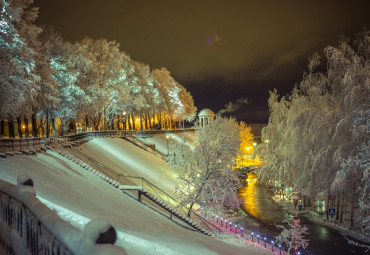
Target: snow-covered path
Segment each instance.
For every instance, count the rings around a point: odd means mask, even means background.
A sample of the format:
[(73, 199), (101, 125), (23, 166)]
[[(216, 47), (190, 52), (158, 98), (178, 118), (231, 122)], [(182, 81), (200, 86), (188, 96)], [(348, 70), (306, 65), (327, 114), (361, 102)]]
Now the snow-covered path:
[(33, 178), (36, 194), (52, 208), (56, 210), (63, 217), (71, 221), (73, 225), (83, 228), (84, 224), (90, 219), (101, 218), (108, 220), (118, 231), (119, 240), (118, 245), (122, 246), (130, 254), (257, 254), (264, 251), (257, 251), (251, 248), (234, 246), (198, 233), (187, 230), (177, 225), (133, 199), (125, 195), (120, 191), (78, 165), (54, 152), (48, 151), (47, 153), (30, 156), (20, 155), (0, 160), (0, 179), (16, 184), (17, 175), (26, 174)]

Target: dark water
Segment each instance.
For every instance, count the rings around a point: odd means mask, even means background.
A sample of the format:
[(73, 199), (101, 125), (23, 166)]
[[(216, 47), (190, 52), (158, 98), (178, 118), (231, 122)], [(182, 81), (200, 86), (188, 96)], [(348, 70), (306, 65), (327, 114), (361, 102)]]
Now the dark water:
[[(282, 221), (285, 219), (291, 219), (293, 216), (288, 214), (271, 199), (272, 193), (263, 186), (253, 181), (255, 176), (249, 174), (249, 185), (239, 190), (239, 196), (244, 200), (243, 210), (251, 217), (238, 220), (237, 224), (243, 225), (252, 231), (261, 235), (261, 237), (266, 237), (268, 241), (274, 240), (274, 236), (276, 236), (282, 231), (275, 225), (282, 225)], [(309, 221), (307, 218), (300, 216), (301, 220), (301, 224), (308, 225), (309, 229), (309, 233), (307, 237), (310, 241), (306, 250), (302, 250), (300, 254), (325, 255), (340, 255), (365, 254), (365, 249), (351, 245), (350, 245), (343, 235), (333, 230)]]

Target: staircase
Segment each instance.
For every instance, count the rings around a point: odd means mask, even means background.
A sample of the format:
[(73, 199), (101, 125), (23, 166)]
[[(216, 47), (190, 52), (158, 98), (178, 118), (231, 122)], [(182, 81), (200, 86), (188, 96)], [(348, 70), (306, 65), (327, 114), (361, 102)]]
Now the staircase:
[(214, 237), (223, 233), (223, 231), (211, 222), (206, 219), (193, 210), (190, 210), (189, 217), (187, 216), (188, 208), (184, 206), (178, 201), (170, 195), (143, 177), (133, 176), (121, 174), (110, 168), (90, 157), (74, 147), (67, 148), (72, 152), (74, 156), (63, 153), (59, 153), (93, 172), (106, 181), (121, 190), (126, 194), (143, 204), (156, 211), (181, 226), (206, 235)]

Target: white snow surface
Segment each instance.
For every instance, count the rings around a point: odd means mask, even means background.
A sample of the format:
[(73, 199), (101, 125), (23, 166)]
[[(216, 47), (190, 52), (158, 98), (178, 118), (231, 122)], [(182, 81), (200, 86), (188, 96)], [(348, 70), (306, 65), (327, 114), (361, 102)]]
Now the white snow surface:
[[(265, 251), (259, 251), (254, 248), (235, 246), (184, 228), (174, 223), (123, 193), (97, 176), (55, 152), (48, 151), (36, 156), (18, 155), (0, 160), (0, 179), (16, 184), (18, 175), (27, 174), (33, 181), (36, 194), (48, 206), (53, 209), (64, 219), (70, 221), (73, 225), (83, 229), (85, 224), (91, 219), (101, 218), (109, 222), (116, 228), (118, 236), (117, 245), (123, 247), (128, 254), (244, 254), (265, 254)], [(174, 181), (175, 173), (171, 174), (165, 162), (148, 153), (146, 157), (142, 158), (143, 153), (138, 153), (135, 146), (127, 143), (122, 147), (120, 139), (96, 139), (86, 144), (94, 152), (106, 150), (112, 154), (108, 160), (116, 160), (118, 165), (125, 163), (125, 170), (130, 170), (137, 175), (146, 172), (152, 178), (163, 184)], [(159, 178), (155, 170), (164, 170)], [(98, 248), (104, 250), (104, 244)], [(98, 151), (92, 149), (98, 147)], [(68, 232), (63, 234), (68, 236)], [(103, 157), (107, 155), (99, 155)]]
[[(189, 132), (176, 133), (160, 134), (156, 134), (152, 136), (154, 137), (143, 138), (139, 138), (139, 140), (147, 144), (155, 144), (155, 149), (165, 155), (168, 153), (167, 140), (166, 136), (170, 137), (168, 139), (169, 144), (171, 144), (171, 142), (179, 142), (183, 139), (185, 138), (187, 142), (190, 146), (192, 145), (195, 139), (195, 132), (193, 132), (187, 131)], [(171, 149), (169, 152), (171, 153)]]
[[(96, 138), (80, 146), (78, 149), (92, 158), (121, 174), (126, 174), (145, 178), (170, 194), (174, 192), (177, 180), (177, 173), (170, 168), (164, 160), (154, 154), (144, 150), (141, 148), (131, 143), (119, 138)], [(142, 183), (136, 183), (139, 185)]]

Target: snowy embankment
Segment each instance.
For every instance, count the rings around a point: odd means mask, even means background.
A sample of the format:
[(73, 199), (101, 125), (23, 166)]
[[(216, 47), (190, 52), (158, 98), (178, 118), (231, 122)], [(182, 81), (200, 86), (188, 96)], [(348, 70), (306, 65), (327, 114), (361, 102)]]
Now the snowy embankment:
[[(116, 138), (96, 138), (76, 148), (85, 154), (121, 174), (126, 174), (145, 178), (159, 187), (168, 193), (172, 195), (174, 192), (177, 180), (177, 174), (168, 166), (166, 161), (156, 155), (122, 139)], [(160, 135), (155, 135), (151, 138), (140, 138), (143, 142), (155, 144), (156, 150), (164, 154), (167, 154), (167, 142), (165, 134), (158, 134)], [(183, 137), (190, 141), (194, 139), (191, 132), (187, 133), (170, 134), (170, 139), (180, 140)]]
[[(18, 155), (0, 160), (0, 179), (15, 184), (18, 176), (22, 174), (28, 174), (33, 181), (36, 194), (46, 205), (55, 210), (58, 214), (82, 230), (87, 222), (92, 219), (102, 218), (110, 222), (116, 229), (118, 233), (117, 245), (123, 247), (128, 254), (265, 254), (267, 251), (258, 251), (252, 248), (235, 246), (184, 228), (174, 223), (123, 193), (119, 190), (83, 168), (55, 152), (47, 151), (47, 153), (34, 156)], [(136, 154), (137, 159), (133, 158), (130, 149), (126, 148), (130, 155), (123, 151), (116, 151), (116, 156), (122, 155), (122, 162), (128, 161), (129, 170), (139, 167), (138, 171), (147, 171), (153, 179), (158, 178), (155, 174), (154, 168), (161, 170), (160, 166), (167, 165), (158, 159), (151, 162), (150, 156), (144, 158), (150, 162), (145, 162), (145, 168), (141, 163), (144, 159)], [(114, 145), (120, 139), (96, 139), (85, 145), (94, 147), (98, 144), (103, 144), (106, 149), (110, 148), (114, 153)], [(167, 176), (168, 181), (174, 181), (175, 175), (165, 170), (163, 176)], [(116, 142), (106, 143), (101, 140), (117, 140)], [(65, 236), (70, 233), (60, 233)]]

